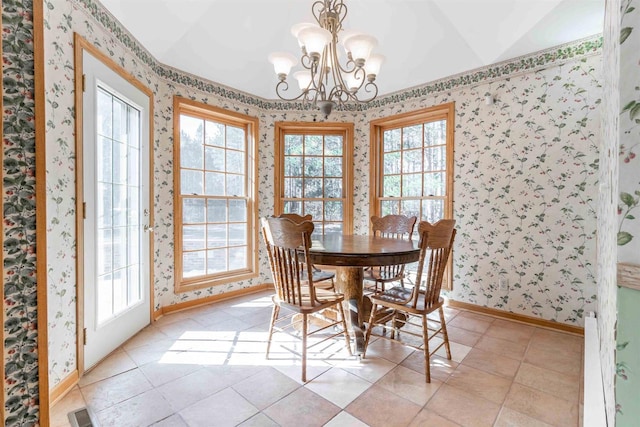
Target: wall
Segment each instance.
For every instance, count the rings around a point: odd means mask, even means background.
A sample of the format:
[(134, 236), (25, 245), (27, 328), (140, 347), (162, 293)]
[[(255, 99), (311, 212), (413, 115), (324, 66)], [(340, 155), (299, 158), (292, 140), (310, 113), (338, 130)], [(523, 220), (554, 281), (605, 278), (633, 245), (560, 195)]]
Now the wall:
[[(618, 219), (617, 224), (618, 262), (640, 265), (640, 160), (637, 156), (640, 152), (640, 9), (640, 2), (636, 0), (622, 1), (621, 15), (621, 24), (618, 28), (620, 40), (619, 125), (619, 174)], [(640, 290), (621, 287), (618, 291), (618, 318), (616, 368), (616, 426), (630, 426), (637, 425), (640, 415), (638, 392), (640, 388), (640, 333), (638, 329), (640, 322)]]
[[(593, 310), (595, 290), (593, 274), (595, 219), (594, 208), (596, 172), (600, 65), (600, 40), (594, 38), (384, 97), (362, 111), (333, 112), (330, 120), (356, 122), (354, 162), (355, 188), (355, 233), (368, 232), (369, 119), (450, 101), (456, 101), (456, 217), (462, 230), (456, 246), (456, 274), (454, 298), (466, 301), (580, 326), (583, 310)], [(160, 65), (94, 0), (45, 1), (46, 78), (48, 127), (47, 193), (49, 210), (48, 253), (51, 260), (49, 272), (50, 377), (53, 386), (75, 370), (75, 261), (72, 255), (75, 247), (73, 104), (73, 32), (80, 33), (153, 90), (155, 98), (154, 170), (155, 212), (155, 276), (154, 291), (156, 308), (250, 286), (270, 280), (266, 259), (261, 250), (261, 278), (177, 295), (173, 294), (172, 169), (172, 95), (178, 94), (260, 118), (259, 165), (259, 214), (266, 215), (272, 213), (273, 195), (272, 178), (274, 121), (312, 120), (320, 115), (294, 104), (263, 100)], [(510, 278), (512, 289), (503, 295), (493, 289), (500, 273)], [(500, 101), (490, 109), (483, 106), (484, 93), (490, 90)]]
[(42, 65), (38, 51), (41, 31), (33, 25), (41, 23), (41, 8), (35, 7), (31, 1), (5, 0), (2, 5), (2, 197), (3, 221), (2, 225), (3, 295), (3, 359), (0, 365), (4, 368), (2, 394), (4, 425), (33, 425), (40, 420), (48, 420), (48, 408), (41, 408), (41, 389), (47, 397), (46, 359), (39, 362), (43, 346), (46, 346), (46, 328), (39, 329), (37, 324), (45, 319), (38, 310), (38, 304), (46, 306), (46, 282), (44, 272), (45, 234), (36, 235), (36, 226), (40, 231), (44, 217), (44, 203), (39, 194), (42, 190), (43, 162), (42, 113), (41, 98), (37, 91), (41, 88), (37, 73), (42, 73)]

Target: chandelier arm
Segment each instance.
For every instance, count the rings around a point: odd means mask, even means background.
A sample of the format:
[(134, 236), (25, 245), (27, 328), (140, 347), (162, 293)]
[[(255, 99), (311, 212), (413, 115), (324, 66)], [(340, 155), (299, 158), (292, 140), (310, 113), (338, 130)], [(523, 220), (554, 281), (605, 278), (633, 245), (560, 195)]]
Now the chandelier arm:
[(298, 100), (302, 98), (306, 95), (308, 91), (304, 91), (299, 95), (295, 97), (291, 97), (291, 98), (285, 96), (280, 92), (284, 92), (288, 91), (289, 87), (288, 82), (285, 80), (281, 80), (276, 86), (276, 93), (279, 98), (283, 100), (289, 101), (293, 101)]
[(364, 99), (360, 99), (354, 96), (354, 100), (358, 102), (359, 103), (366, 103), (371, 101), (377, 97), (378, 93), (378, 89), (377, 85), (373, 82), (369, 82), (364, 85), (364, 92), (367, 93), (371, 93), (373, 94), (369, 97)]
[(316, 0), (312, 5), (311, 10), (312, 8), (312, 13), (315, 19), (321, 27), (321, 17), (322, 13), (326, 10), (326, 1), (324, 0)]

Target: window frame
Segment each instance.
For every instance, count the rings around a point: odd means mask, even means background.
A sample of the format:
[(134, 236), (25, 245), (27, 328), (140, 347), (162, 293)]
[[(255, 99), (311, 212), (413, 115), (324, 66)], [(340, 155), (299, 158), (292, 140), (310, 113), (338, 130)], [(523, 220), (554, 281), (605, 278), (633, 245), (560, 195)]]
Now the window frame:
[[(447, 124), (446, 139), (446, 184), (444, 197), (440, 196), (431, 196), (435, 199), (444, 199), (444, 219), (453, 219), (454, 193), (454, 160), (455, 106), (452, 102), (370, 121), (370, 196), (369, 203), (371, 216), (381, 214), (381, 201), (383, 193), (383, 136), (385, 131), (441, 120), (446, 120)], [(450, 256), (447, 271), (443, 283), (443, 288), (451, 291), (453, 282), (453, 256)], [(430, 197), (421, 196), (421, 201)], [(397, 200), (403, 200), (401, 195)]]
[[(348, 235), (353, 234), (353, 210), (354, 192), (353, 169), (354, 123), (303, 122), (275, 122), (274, 168), (274, 216), (284, 213), (285, 198), (284, 193), (284, 140), (286, 135), (334, 135), (339, 134), (343, 136), (343, 149), (342, 158), (343, 172), (342, 176), (343, 184), (343, 195), (341, 199), (343, 203), (343, 234)], [(314, 218), (314, 223), (320, 222)]]
[[(257, 251), (258, 245), (258, 203), (257, 199), (258, 189), (257, 179), (258, 173), (258, 149), (259, 119), (254, 117), (231, 111), (174, 95), (173, 110), (173, 143), (174, 233), (174, 285), (175, 293), (179, 293), (236, 282), (258, 277), (259, 273), (259, 263)], [(213, 121), (227, 125), (244, 128), (246, 137), (245, 144), (245, 185), (246, 195), (238, 199), (247, 200), (247, 268), (187, 278), (183, 278), (183, 254), (182, 233), (183, 229), (182, 214), (181, 174), (180, 151), (180, 118), (183, 114), (195, 118)], [(202, 194), (197, 196), (207, 199), (208, 195)], [(216, 198), (221, 196), (212, 196)]]

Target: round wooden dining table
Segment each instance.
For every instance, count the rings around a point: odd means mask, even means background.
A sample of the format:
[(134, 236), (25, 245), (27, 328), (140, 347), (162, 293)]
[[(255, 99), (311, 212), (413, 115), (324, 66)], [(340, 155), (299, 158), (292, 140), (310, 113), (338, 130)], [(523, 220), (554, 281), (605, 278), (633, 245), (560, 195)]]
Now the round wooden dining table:
[(356, 354), (362, 354), (364, 347), (363, 321), (368, 318), (371, 307), (370, 300), (363, 298), (363, 280), (365, 267), (412, 263), (419, 259), (418, 243), (406, 240), (379, 237), (368, 235), (328, 235), (324, 236), (313, 236), (310, 251), (311, 262), (317, 265), (336, 266), (336, 289), (345, 295), (345, 300), (348, 304), (351, 327), (355, 338)]

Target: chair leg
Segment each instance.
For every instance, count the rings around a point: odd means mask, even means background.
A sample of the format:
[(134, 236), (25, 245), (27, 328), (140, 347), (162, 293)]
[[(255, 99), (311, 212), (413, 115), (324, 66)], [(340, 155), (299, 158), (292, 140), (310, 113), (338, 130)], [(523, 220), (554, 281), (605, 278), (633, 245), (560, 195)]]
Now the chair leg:
[(268, 339), (266, 353), (266, 357), (268, 360), (269, 356), (270, 348), (272, 340), (273, 332), (275, 323), (279, 314), (280, 308), (277, 304), (274, 304), (270, 323)]
[(423, 333), (424, 347), (425, 369), (426, 382), (429, 383), (431, 382), (430, 367), (430, 361), (429, 338), (429, 334), (427, 322), (427, 316), (425, 313), (422, 317), (422, 323)]
[(308, 322), (307, 314), (303, 314), (302, 333), (302, 382), (306, 384), (306, 368), (307, 346), (307, 332), (308, 326), (307, 322)]
[(350, 337), (348, 331), (345, 315), (344, 310), (342, 303), (338, 303), (338, 309), (340, 317), (342, 321), (342, 325), (345, 337), (346, 342), (346, 346), (349, 356), (350, 356), (354, 355), (352, 353), (350, 341)]
[(377, 306), (376, 304), (372, 304), (369, 322), (368, 326), (366, 330), (365, 337), (364, 347), (362, 355), (363, 360), (365, 358), (366, 352), (373, 327), (374, 327), (375, 313), (376, 315)]
[(443, 307), (441, 305), (439, 308), (439, 313), (441, 325), (441, 329), (443, 336), (448, 361), (449, 360), (451, 360), (451, 354), (448, 336), (448, 333), (447, 333), (445, 320)]

